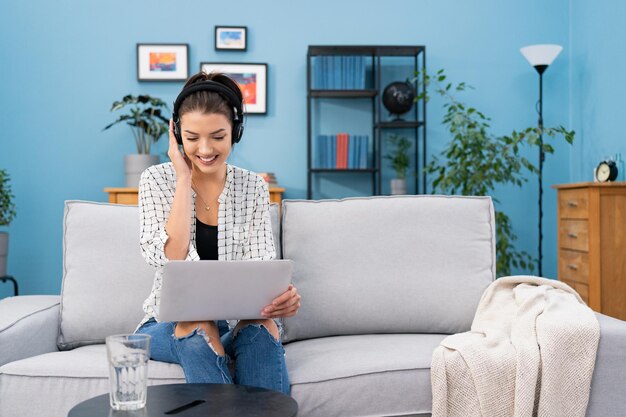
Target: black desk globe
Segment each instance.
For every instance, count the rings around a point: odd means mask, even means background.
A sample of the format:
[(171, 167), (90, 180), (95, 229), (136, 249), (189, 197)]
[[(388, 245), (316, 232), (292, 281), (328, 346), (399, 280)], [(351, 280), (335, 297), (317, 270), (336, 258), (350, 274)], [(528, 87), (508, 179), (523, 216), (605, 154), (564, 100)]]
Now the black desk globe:
[(392, 115), (396, 115), (395, 120), (402, 120), (399, 116), (407, 112), (412, 108), (415, 96), (415, 93), (412, 85), (408, 82), (403, 82), (397, 81), (391, 83), (384, 88), (382, 99), (383, 105)]

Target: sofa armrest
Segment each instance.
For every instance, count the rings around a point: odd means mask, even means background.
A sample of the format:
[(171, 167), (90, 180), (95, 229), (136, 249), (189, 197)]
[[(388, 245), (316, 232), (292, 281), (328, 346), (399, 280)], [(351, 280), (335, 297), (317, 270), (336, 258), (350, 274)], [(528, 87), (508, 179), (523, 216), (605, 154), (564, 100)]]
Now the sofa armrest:
[(624, 388), (624, 381), (626, 381), (626, 322), (596, 312), (600, 327), (600, 338), (592, 380), (590, 397), (586, 417), (624, 416), (626, 412), (626, 398)]
[(34, 296), (23, 296), (11, 297), (0, 300), (0, 366), (13, 361), (45, 353), (54, 352), (58, 350), (56, 346), (59, 326), (59, 310), (60, 296), (36, 295)]

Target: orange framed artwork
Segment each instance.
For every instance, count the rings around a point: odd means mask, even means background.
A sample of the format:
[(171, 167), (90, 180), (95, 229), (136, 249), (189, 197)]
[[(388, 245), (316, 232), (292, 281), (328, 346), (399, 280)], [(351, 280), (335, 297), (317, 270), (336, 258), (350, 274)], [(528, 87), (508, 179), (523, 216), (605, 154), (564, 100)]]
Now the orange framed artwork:
[(247, 114), (267, 114), (267, 64), (263, 63), (222, 63), (204, 62), (200, 64), (200, 70), (207, 73), (214, 72), (223, 72), (230, 76), (239, 86), (244, 97), (244, 112)]
[(188, 44), (137, 44), (137, 77), (138, 81), (178, 81), (185, 80), (189, 77), (188, 52)]

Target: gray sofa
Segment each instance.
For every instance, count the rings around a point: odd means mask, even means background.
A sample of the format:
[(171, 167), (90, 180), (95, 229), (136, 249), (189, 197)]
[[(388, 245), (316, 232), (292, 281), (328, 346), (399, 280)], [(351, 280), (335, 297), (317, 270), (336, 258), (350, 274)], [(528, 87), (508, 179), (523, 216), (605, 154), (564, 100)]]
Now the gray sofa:
[[(303, 296), (300, 314), (285, 321), (284, 342), (293, 395), (299, 404), (299, 416), (405, 416), (431, 412), (430, 365), (432, 351), (446, 335), (468, 330), (482, 292), (495, 278), (494, 212), (489, 197), (403, 196), (314, 201), (285, 200), (279, 222), (277, 206), (272, 206), (274, 234), (279, 254), (295, 262), (294, 282)], [(140, 306), (152, 287), (153, 271), (140, 256), (138, 237), (139, 219), (137, 207), (69, 200), (65, 208), (63, 248), (63, 284), (61, 296), (21, 296), (0, 300), (0, 417), (30, 416), (63, 417), (77, 402), (108, 392), (106, 355), (103, 340), (106, 335), (133, 331), (143, 314)], [(601, 337), (587, 415), (597, 417), (626, 416), (626, 323), (599, 314)], [(184, 383), (180, 366), (150, 361), (149, 384)]]

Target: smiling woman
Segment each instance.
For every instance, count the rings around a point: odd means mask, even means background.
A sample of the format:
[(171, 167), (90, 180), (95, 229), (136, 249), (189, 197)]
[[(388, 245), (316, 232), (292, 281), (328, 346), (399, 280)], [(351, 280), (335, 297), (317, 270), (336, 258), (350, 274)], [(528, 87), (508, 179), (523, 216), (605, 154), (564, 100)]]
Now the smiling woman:
[[(168, 155), (171, 162), (150, 167), (143, 173), (139, 189), (140, 221), (141, 225), (140, 240), (142, 253), (147, 262), (156, 268), (154, 283), (151, 293), (144, 303), (145, 316), (136, 332), (152, 335), (151, 359), (181, 364), (188, 382), (234, 383), (262, 387), (289, 393), (290, 386), (280, 337), (282, 329), (279, 318), (294, 316), (300, 307), (300, 296), (292, 285), (260, 313), (265, 318), (260, 320), (189, 322), (169, 323), (160, 321), (158, 316), (163, 266), (170, 260), (270, 260), (276, 257), (270, 220), (268, 186), (262, 177), (252, 172), (226, 163), (233, 146), (240, 141), (243, 133), (243, 96), (236, 83), (225, 74), (200, 72), (188, 80), (175, 102), (170, 126)], [(236, 357), (234, 380), (226, 365)]]

